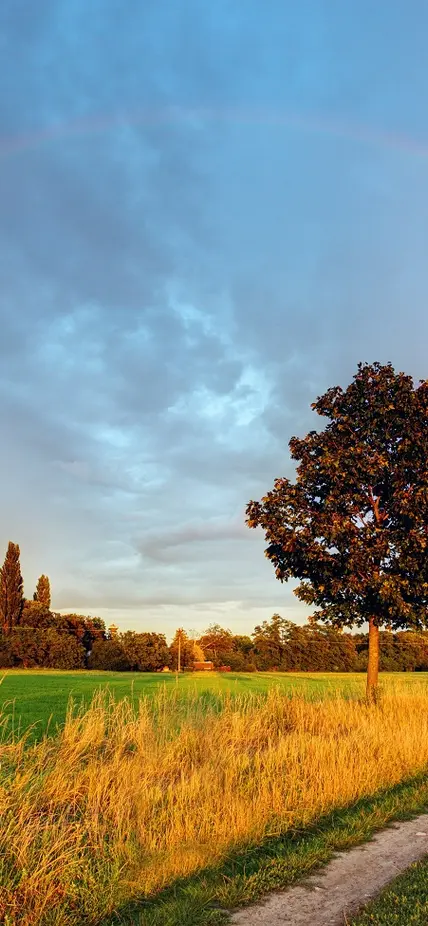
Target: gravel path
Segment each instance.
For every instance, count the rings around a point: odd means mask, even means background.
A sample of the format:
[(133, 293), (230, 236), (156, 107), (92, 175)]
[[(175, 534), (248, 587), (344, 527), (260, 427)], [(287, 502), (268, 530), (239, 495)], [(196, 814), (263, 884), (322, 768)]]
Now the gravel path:
[(272, 893), (263, 904), (243, 908), (231, 916), (233, 926), (344, 926), (352, 915), (382, 890), (385, 885), (411, 864), (428, 854), (428, 813), (411, 820), (396, 824), (380, 832), (368, 843), (337, 855), (331, 862), (300, 884), (285, 891)]

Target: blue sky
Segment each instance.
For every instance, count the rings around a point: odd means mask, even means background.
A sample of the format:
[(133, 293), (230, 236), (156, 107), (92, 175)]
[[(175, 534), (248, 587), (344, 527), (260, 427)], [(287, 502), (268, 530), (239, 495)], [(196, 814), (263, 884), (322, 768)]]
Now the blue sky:
[(178, 625), (199, 631), (215, 621), (243, 633), (274, 612), (302, 621), (306, 613), (287, 586), (277, 583), (263, 553), (263, 536), (244, 528), (244, 509), (249, 498), (259, 498), (278, 475), (292, 475), (287, 440), (317, 425), (309, 403), (333, 383), (348, 384), (359, 361), (388, 361), (419, 378), (427, 378), (428, 67), (425, 59), (428, 10), (424, 1), (240, 0), (210, 4), (188, 0), (3, 0), (0, 10), (0, 298), (1, 548), (11, 539), (21, 544), (25, 590), (30, 598), (39, 573), (51, 576), (54, 608), (98, 614), (126, 629), (157, 629), (170, 635)]

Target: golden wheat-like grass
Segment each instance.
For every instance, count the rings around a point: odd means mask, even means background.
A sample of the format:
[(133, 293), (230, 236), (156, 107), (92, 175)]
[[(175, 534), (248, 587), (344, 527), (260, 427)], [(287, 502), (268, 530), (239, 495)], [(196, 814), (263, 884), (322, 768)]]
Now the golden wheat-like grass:
[(428, 691), (412, 684), (385, 695), (377, 709), (341, 696), (315, 702), (273, 691), (267, 696), (225, 697), (207, 705), (198, 696), (182, 699), (161, 691), (155, 700), (141, 699), (136, 709), (127, 699), (117, 703), (107, 694), (98, 694), (84, 713), (70, 708), (64, 728), (56, 736), (32, 745), (23, 739), (0, 744), (0, 922), (30, 926), (96, 923), (127, 898), (153, 893), (174, 880), (220, 860), (236, 846), (309, 823), (328, 810), (351, 803), (428, 767)]

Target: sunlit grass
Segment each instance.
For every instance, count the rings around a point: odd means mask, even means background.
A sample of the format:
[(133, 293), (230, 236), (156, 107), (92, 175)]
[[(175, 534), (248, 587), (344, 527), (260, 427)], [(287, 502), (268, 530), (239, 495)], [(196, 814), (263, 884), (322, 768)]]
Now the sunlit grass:
[(175, 880), (221, 862), (239, 848), (309, 824), (333, 808), (346, 806), (423, 770), (428, 766), (428, 691), (403, 685), (383, 697), (380, 708), (370, 709), (361, 701), (340, 697), (309, 701), (299, 696), (287, 696), (274, 689), (265, 696), (184, 697), (162, 688), (154, 698), (142, 698), (136, 706), (124, 698), (117, 702), (108, 694), (97, 694), (86, 712), (70, 709), (64, 727), (57, 735), (32, 744), (24, 738), (5, 738), (0, 748), (0, 810), (2, 822), (0, 837), (0, 922), (52, 925), (97, 922), (132, 897), (149, 897)]
[(365, 682), (363, 674), (259, 673), (185, 673), (177, 678), (175, 673), (165, 675), (157, 673), (123, 673), (90, 671), (26, 670), (0, 670), (0, 676), (4, 673), (4, 682), (0, 691), (0, 704), (10, 717), (10, 723), (16, 731), (24, 731), (33, 724), (33, 737), (42, 735), (47, 729), (54, 731), (57, 725), (64, 723), (70, 694), (79, 704), (89, 704), (93, 695), (102, 688), (108, 688), (116, 699), (127, 697), (136, 701), (143, 696), (153, 696), (162, 688), (180, 691), (183, 695), (210, 692), (214, 695), (230, 693), (235, 694), (253, 692), (265, 695), (273, 686), (285, 692), (295, 691), (310, 697), (341, 691), (363, 692)]
[[(363, 673), (279, 673), (185, 673), (177, 679), (175, 673), (164, 675), (157, 673), (123, 673), (90, 671), (26, 670), (8, 670), (0, 670), (0, 676), (4, 675), (4, 681), (0, 691), (0, 710), (2, 703), (4, 712), (9, 714), (11, 727), (17, 732), (24, 732), (29, 726), (33, 727), (32, 738), (41, 737), (48, 728), (53, 733), (57, 725), (64, 723), (70, 694), (79, 705), (88, 705), (96, 692), (107, 687), (117, 700), (125, 696), (137, 702), (141, 696), (155, 696), (159, 689), (179, 690), (184, 696), (210, 692), (214, 695), (256, 693), (264, 696), (273, 687), (283, 692), (301, 694), (308, 698), (316, 698), (339, 693), (352, 696), (363, 696), (365, 687), (365, 677)], [(381, 687), (387, 687), (402, 680), (410, 686), (424, 683), (428, 686), (428, 673), (396, 673), (389, 675), (381, 674)]]

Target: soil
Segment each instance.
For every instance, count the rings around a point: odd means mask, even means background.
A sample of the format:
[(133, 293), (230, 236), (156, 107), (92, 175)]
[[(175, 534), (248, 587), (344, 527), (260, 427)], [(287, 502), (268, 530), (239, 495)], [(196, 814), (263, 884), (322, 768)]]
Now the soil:
[(368, 843), (337, 855), (327, 865), (298, 885), (283, 892), (276, 892), (268, 896), (265, 902), (239, 910), (231, 916), (232, 926), (344, 926), (357, 911), (380, 892), (386, 885), (411, 864), (428, 854), (428, 813), (409, 821), (395, 824), (379, 833)]

